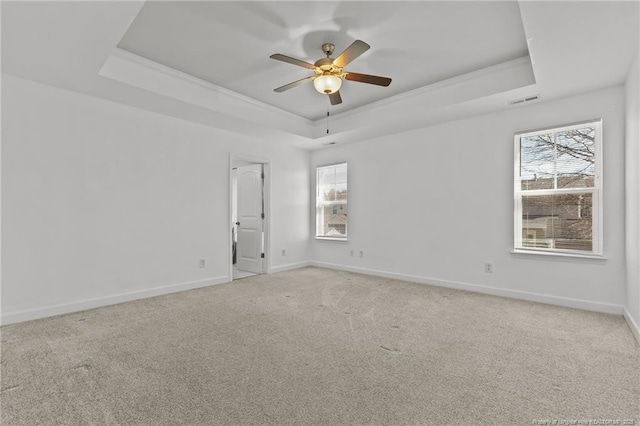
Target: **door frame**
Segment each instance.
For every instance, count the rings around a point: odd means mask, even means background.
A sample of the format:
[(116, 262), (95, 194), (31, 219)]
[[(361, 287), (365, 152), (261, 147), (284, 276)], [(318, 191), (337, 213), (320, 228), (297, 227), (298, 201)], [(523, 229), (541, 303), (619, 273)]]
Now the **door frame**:
[(264, 180), (263, 195), (264, 208), (265, 218), (263, 223), (264, 243), (263, 249), (265, 257), (262, 262), (262, 273), (267, 274), (270, 270), (270, 241), (271, 227), (270, 214), (271, 210), (270, 205), (271, 182), (270, 175), (270, 159), (258, 156), (230, 153), (229, 158), (229, 168), (228, 172), (229, 184), (228, 204), (229, 204), (227, 224), (228, 230), (228, 263), (229, 267), (228, 272), (228, 282), (233, 281), (233, 275), (232, 238), (232, 227), (231, 227), (233, 211), (233, 179), (232, 174), (235, 161), (239, 161), (263, 165)]

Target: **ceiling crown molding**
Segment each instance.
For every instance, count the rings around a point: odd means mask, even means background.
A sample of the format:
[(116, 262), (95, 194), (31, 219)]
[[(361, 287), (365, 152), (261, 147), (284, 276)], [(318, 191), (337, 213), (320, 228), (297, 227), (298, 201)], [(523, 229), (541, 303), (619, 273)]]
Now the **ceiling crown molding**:
[[(324, 119), (313, 121), (232, 91), (116, 47), (99, 72), (101, 76), (219, 113), (257, 125), (286, 132), (309, 140), (310, 148), (327, 138)], [(529, 56), (527, 56), (438, 82), (333, 116), (332, 125), (335, 129), (346, 128), (344, 141), (357, 139), (371, 133), (380, 134), (396, 131), (396, 125), (390, 122), (389, 117), (404, 117), (395, 121), (405, 124), (408, 118), (419, 122), (439, 109), (446, 108), (477, 99), (536, 84)], [(340, 131), (334, 131), (330, 138), (340, 136)]]
[(311, 131), (312, 121), (249, 97), (229, 90), (222, 87), (166, 66), (119, 48), (115, 48), (100, 70), (99, 75), (145, 90), (214, 111), (238, 118), (249, 120), (253, 123), (283, 131), (307, 138), (311, 137)]

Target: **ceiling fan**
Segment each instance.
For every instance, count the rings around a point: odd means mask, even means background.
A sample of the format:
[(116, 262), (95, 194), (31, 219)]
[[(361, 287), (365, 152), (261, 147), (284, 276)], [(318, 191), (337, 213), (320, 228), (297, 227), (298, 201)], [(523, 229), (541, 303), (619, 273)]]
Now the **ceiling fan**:
[(313, 71), (314, 75), (290, 83), (274, 89), (274, 91), (280, 93), (298, 86), (307, 81), (313, 81), (315, 89), (319, 92), (328, 95), (332, 105), (336, 105), (342, 103), (341, 95), (339, 91), (343, 79), (382, 86), (389, 86), (392, 80), (390, 78), (343, 71), (343, 68), (370, 48), (368, 44), (360, 40), (356, 40), (339, 55), (335, 59), (330, 57), (336, 47), (330, 43), (326, 43), (322, 45), (322, 50), (326, 54), (326, 58), (322, 58), (318, 60), (313, 64), (281, 54), (272, 54), (270, 58), (306, 68)]

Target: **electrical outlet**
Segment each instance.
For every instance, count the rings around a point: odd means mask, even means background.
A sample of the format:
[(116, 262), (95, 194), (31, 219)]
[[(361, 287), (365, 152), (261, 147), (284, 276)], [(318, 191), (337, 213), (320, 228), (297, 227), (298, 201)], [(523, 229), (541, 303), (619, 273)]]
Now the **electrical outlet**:
[(364, 257), (364, 252), (365, 251), (361, 250), (359, 252), (359, 257), (362, 258)]
[(286, 256), (286, 249), (282, 249), (281, 251), (281, 255), (284, 256)]
[(199, 262), (199, 268), (205, 268), (205, 259), (200, 259)]
[(493, 273), (493, 264), (491, 263), (485, 263), (485, 273)]

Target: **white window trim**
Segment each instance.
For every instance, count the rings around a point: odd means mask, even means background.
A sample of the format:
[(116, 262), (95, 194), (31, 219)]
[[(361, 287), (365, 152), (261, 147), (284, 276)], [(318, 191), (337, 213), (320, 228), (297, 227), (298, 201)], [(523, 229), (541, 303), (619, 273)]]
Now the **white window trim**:
[[(603, 156), (602, 151), (602, 119), (594, 119), (581, 122), (535, 130), (516, 133), (514, 137), (514, 246), (513, 253), (524, 254), (547, 254), (559, 256), (593, 258), (604, 258), (603, 231), (603, 197), (602, 190), (603, 186), (602, 171)], [(596, 133), (595, 142), (594, 187), (586, 188), (574, 188), (529, 190), (523, 191), (521, 187), (520, 172), (520, 142), (522, 138), (582, 128), (586, 125), (593, 125)], [(569, 194), (573, 193), (591, 193), (593, 202), (596, 207), (592, 209), (592, 251), (570, 250), (522, 247), (522, 194), (533, 195)]]
[(346, 225), (347, 235), (343, 237), (331, 236), (325, 236), (319, 235), (319, 224), (318, 226), (320, 211), (326, 206), (331, 205), (348, 205), (349, 197), (347, 194), (347, 201), (340, 200), (326, 201), (322, 201), (319, 192), (318, 170), (322, 168), (341, 165), (347, 165), (347, 192), (349, 185), (349, 179), (348, 162), (344, 161), (335, 163), (320, 165), (316, 166), (315, 179), (316, 198), (315, 221), (315, 240), (340, 241), (344, 242), (348, 241), (349, 228), (348, 217)]
[(348, 237), (333, 237), (315, 236), (316, 240), (331, 241), (346, 242), (348, 241)]

